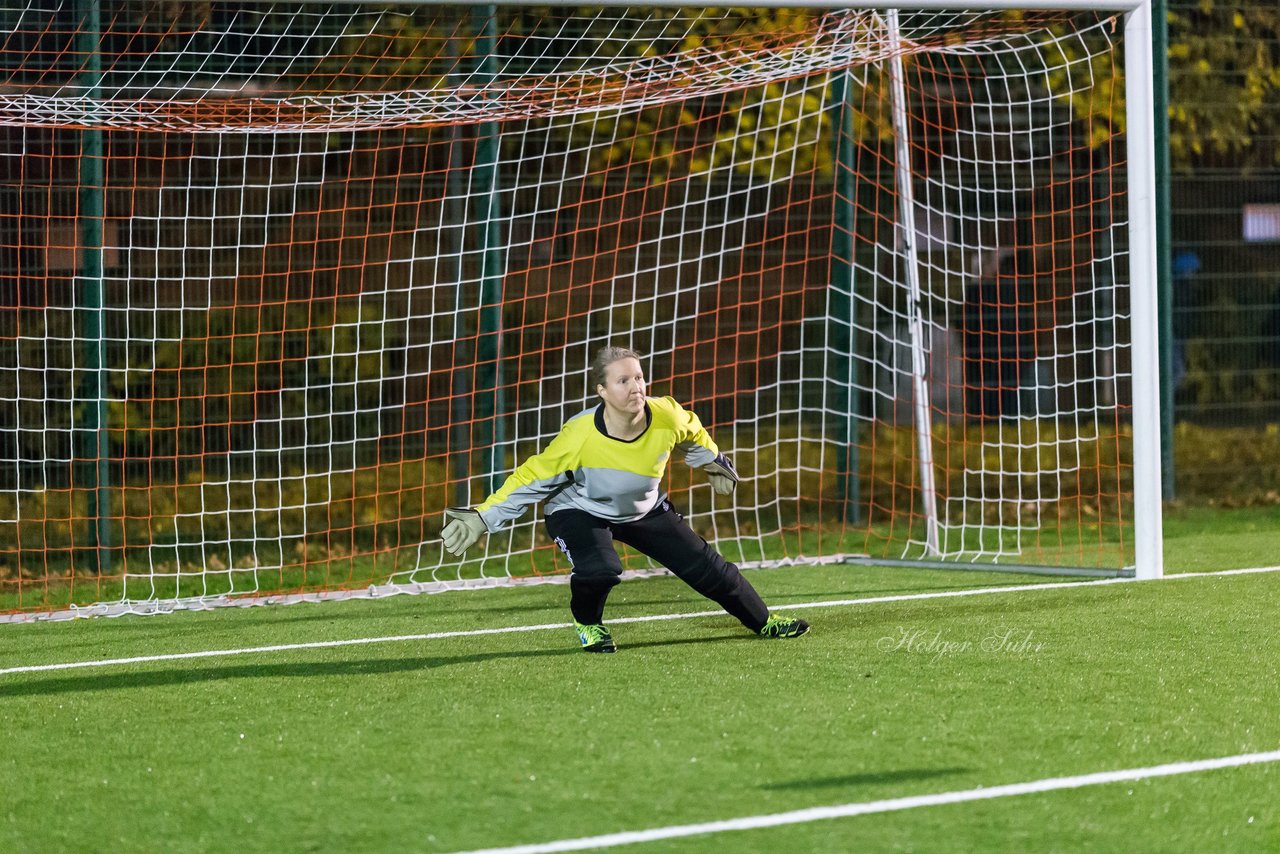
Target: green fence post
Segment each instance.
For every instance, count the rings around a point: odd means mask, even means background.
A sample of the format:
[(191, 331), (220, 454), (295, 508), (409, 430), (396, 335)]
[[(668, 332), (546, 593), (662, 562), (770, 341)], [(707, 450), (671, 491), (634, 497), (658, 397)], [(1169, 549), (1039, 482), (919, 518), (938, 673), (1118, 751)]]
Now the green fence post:
[(858, 342), (855, 331), (856, 305), (853, 295), (854, 269), (854, 239), (856, 212), (855, 152), (853, 130), (854, 103), (851, 71), (839, 72), (832, 83), (831, 127), (833, 155), (834, 211), (832, 255), (832, 276), (828, 291), (828, 355), (827, 376), (834, 389), (833, 409), (839, 412), (837, 462), (837, 496), (842, 500), (846, 522), (861, 519), (859, 466), (855, 346)]
[[(473, 447), (485, 449), (481, 464), (486, 474), (487, 490), (491, 492), (501, 485), (497, 473), (503, 465), (501, 445), (504, 438), (501, 419), (503, 406), (500, 378), (503, 290), (505, 263), (499, 219), (501, 212), (499, 179), (500, 127), (497, 122), (487, 122), (478, 126), (472, 186), (474, 194), (472, 204), (480, 251), (481, 270), (475, 386), (477, 435), (473, 434)], [(473, 8), (473, 30), (476, 34), (476, 54), (479, 59), (475, 77), (482, 90), (495, 75), (496, 6), (488, 5)]]
[[(85, 380), (85, 402), (82, 450), (87, 460), (96, 460), (91, 477), (94, 487), (89, 494), (89, 516), (92, 521), (88, 543), (93, 550), (96, 571), (101, 574), (110, 569), (110, 482), (108, 416), (108, 380), (104, 323), (103, 234), (105, 175), (103, 156), (103, 132), (99, 129), (89, 128), (81, 132), (77, 218), (80, 244), (79, 273), (79, 304), (83, 313)], [(90, 100), (99, 98), (102, 72), (100, 48), (101, 13), (99, 0), (81, 0), (81, 25), (77, 38), (77, 55), (84, 58), (79, 72), (81, 97)]]
[(1174, 390), (1172, 379), (1174, 348), (1172, 315), (1173, 309), (1171, 228), (1171, 205), (1168, 94), (1168, 27), (1167, 0), (1152, 0), (1153, 101), (1155, 146), (1155, 172), (1158, 321), (1160, 372), (1160, 419), (1162, 498), (1170, 501), (1175, 495), (1175, 476), (1173, 452)]
[[(452, 407), (449, 445), (451, 474), (456, 483), (454, 503), (460, 506), (471, 505), (470, 479), (472, 386), (475, 375), (463, 366), (475, 361), (466, 352), (475, 350), (469, 344), (468, 326), (464, 307), (467, 303), (465, 250), (466, 208), (466, 177), (463, 163), (464, 135), (460, 126), (453, 124), (450, 128), (449, 158), (443, 204), (445, 215), (440, 227), (449, 237), (440, 239), (444, 257), (452, 260), (455, 286), (455, 307), (453, 320), (454, 364), (451, 387)], [(458, 66), (461, 60), (456, 47), (456, 38), (450, 37), (445, 40), (446, 57), (451, 63), (447, 76), (449, 86), (460, 87), (465, 77)]]

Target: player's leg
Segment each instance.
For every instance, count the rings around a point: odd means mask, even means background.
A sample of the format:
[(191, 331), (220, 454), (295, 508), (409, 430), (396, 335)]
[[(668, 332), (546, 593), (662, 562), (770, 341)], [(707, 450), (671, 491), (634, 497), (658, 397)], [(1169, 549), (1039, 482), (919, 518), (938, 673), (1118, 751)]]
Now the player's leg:
[(563, 509), (545, 516), (545, 523), (551, 538), (566, 556), (572, 568), (570, 579), (570, 607), (584, 650), (591, 652), (613, 652), (616, 648), (609, 631), (603, 625), (603, 612), (609, 591), (621, 581), (622, 565), (613, 544), (613, 537), (606, 523), (583, 511), (572, 509)]
[(638, 521), (613, 525), (614, 538), (633, 547), (663, 564), (695, 590), (718, 604), (750, 630), (771, 637), (797, 636), (808, 630), (808, 625), (802, 621), (771, 617), (768, 608), (754, 588), (733, 563), (728, 561), (695, 532), (665, 498), (656, 508)]

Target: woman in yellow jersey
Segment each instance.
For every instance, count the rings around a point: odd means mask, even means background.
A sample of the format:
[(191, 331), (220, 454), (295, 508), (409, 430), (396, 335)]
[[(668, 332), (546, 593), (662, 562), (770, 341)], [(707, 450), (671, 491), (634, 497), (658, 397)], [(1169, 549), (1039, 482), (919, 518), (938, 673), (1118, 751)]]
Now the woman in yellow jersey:
[(602, 402), (569, 420), (545, 449), (519, 466), (501, 487), (475, 508), (449, 508), (442, 534), (446, 550), (459, 556), (485, 533), (503, 529), (536, 502), (545, 502), (545, 525), (572, 565), (570, 608), (585, 652), (613, 652), (617, 650), (609, 630), (602, 623), (607, 594), (620, 580), (622, 566), (613, 541), (623, 542), (661, 563), (698, 592), (717, 603), (752, 631), (769, 638), (799, 637), (810, 629), (804, 620), (773, 616), (749, 582), (685, 522), (659, 487), (672, 451), (679, 451), (688, 465), (704, 471), (717, 494), (731, 494), (739, 477), (695, 416), (670, 397), (650, 398), (637, 352), (610, 346), (600, 350), (591, 368), (591, 380)]

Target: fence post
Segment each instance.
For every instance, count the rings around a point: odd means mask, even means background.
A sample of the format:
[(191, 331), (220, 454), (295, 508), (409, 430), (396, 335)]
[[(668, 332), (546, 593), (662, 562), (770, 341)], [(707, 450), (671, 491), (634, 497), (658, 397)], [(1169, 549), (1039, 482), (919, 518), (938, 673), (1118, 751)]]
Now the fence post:
[[(485, 473), (486, 490), (492, 492), (500, 486), (499, 471), (503, 468), (502, 389), (501, 378), (503, 289), (505, 262), (499, 218), (501, 214), (501, 196), (499, 164), (501, 125), (496, 122), (486, 122), (477, 128), (477, 140), (473, 173), (475, 225), (480, 249), (480, 286), (478, 332), (475, 365), (476, 424), (480, 435), (473, 440), (473, 447), (486, 449), (481, 462)], [(476, 36), (477, 76), (487, 83), (495, 76), (496, 9), (494, 5), (473, 7), (473, 29)]]
[[(83, 312), (84, 360), (86, 366), (84, 420), (82, 445), (85, 458), (94, 462), (88, 512), (90, 521), (89, 544), (93, 551), (96, 570), (100, 575), (110, 570), (110, 482), (108, 418), (108, 374), (104, 323), (103, 232), (105, 181), (102, 130), (91, 127), (80, 132), (80, 147), (77, 216), (80, 248), (79, 267), (79, 304)], [(102, 72), (100, 46), (101, 13), (99, 0), (80, 0), (81, 22), (76, 47), (83, 64), (79, 72), (81, 97), (91, 102), (99, 97)]]
[(1171, 227), (1171, 208), (1168, 93), (1168, 29), (1167, 0), (1152, 0), (1152, 27), (1154, 146), (1155, 179), (1158, 323), (1160, 374), (1160, 413), (1162, 498), (1169, 501), (1175, 497), (1173, 449), (1174, 389), (1172, 379), (1174, 356), (1172, 312), (1173, 307)]
[(855, 156), (853, 130), (853, 95), (852, 72), (844, 69), (833, 79), (831, 120), (834, 205), (835, 209), (832, 254), (832, 279), (828, 292), (828, 352), (827, 379), (836, 389), (835, 408), (842, 420), (837, 433), (840, 442), (837, 452), (837, 497), (843, 504), (843, 517), (847, 522), (861, 519), (859, 465), (858, 408), (856, 306), (854, 295), (854, 243), (856, 208)]

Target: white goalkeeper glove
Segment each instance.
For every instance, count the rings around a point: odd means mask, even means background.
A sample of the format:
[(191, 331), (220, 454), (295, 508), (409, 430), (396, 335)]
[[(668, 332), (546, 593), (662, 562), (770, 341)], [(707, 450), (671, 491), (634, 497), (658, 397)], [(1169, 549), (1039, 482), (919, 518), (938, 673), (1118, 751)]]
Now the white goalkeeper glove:
[(460, 556), (470, 547), (476, 543), (483, 534), (487, 533), (487, 527), (477, 510), (465, 507), (449, 507), (444, 512), (446, 523), (441, 533), (446, 551), (455, 556)]
[(703, 466), (702, 470), (706, 473), (709, 482), (715, 492), (720, 495), (729, 495), (734, 491), (740, 479), (727, 455), (719, 454), (714, 461)]

